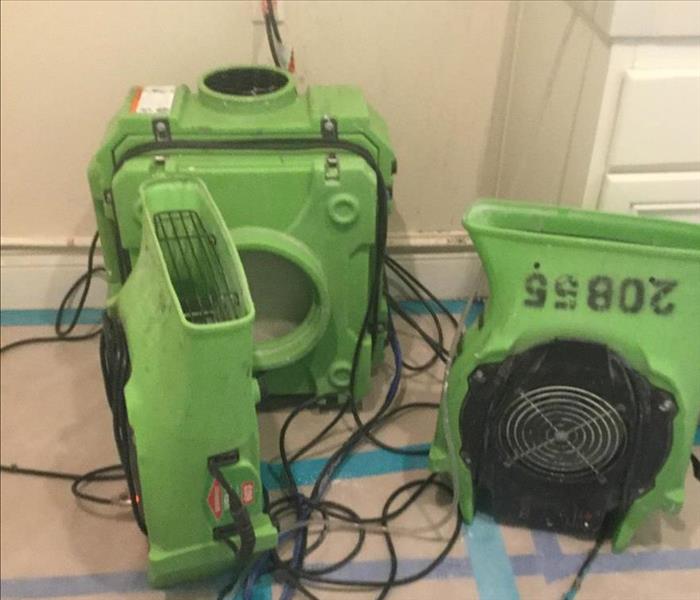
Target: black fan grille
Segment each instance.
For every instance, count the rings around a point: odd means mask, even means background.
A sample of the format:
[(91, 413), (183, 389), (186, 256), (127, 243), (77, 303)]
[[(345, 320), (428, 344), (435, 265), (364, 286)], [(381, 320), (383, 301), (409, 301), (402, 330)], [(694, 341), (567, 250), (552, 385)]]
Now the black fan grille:
[(601, 483), (606, 483), (604, 470), (623, 452), (627, 442), (627, 432), (625, 424), (617, 410), (610, 402), (595, 394), (579, 387), (561, 386), (546, 386), (526, 391), (519, 390), (516, 397), (509, 405), (499, 423), (499, 441), (506, 458), (503, 466), (509, 467), (517, 463), (528, 469), (546, 477), (561, 480), (577, 480), (593, 476)]
[(216, 247), (216, 238), (207, 231), (199, 215), (193, 210), (173, 210), (160, 212), (154, 215), (154, 225), (157, 238), (163, 253), (168, 271), (183, 312), (188, 321), (200, 324), (217, 323), (241, 317), (241, 302), (239, 292), (230, 284)]

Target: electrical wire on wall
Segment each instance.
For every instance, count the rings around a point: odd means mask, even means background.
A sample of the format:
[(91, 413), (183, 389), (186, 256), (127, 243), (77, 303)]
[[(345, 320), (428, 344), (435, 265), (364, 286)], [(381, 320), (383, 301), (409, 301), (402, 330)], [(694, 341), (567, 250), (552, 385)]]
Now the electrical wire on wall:
[(276, 67), (283, 68), (292, 73), (295, 72), (295, 62), (294, 49), (288, 50), (285, 46), (280, 33), (278, 22), (275, 11), (276, 0), (261, 0), (263, 17), (266, 33), (271, 55)]

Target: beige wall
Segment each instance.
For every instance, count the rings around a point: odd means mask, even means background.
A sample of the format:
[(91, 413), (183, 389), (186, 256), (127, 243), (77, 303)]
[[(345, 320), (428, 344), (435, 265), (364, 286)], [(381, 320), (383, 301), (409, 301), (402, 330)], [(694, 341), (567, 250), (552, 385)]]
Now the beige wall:
[[(251, 24), (260, 2), (2, 2), (2, 240), (19, 237), (47, 241), (90, 235), (94, 227), (84, 172), (88, 162), (99, 143), (107, 122), (132, 84), (184, 82), (193, 85), (201, 72), (225, 63), (270, 62), (262, 26)], [(300, 80), (306, 83), (352, 83), (361, 86), (377, 109), (387, 118), (399, 159), (396, 212), (392, 218), (392, 231), (456, 231), (465, 206), (476, 197), (480, 167), (486, 147), (509, 10), (508, 2), (284, 2), (282, 34), (295, 46)]]
[(700, 58), (700, 2), (633, 0), (531, 0), (515, 4), (512, 13), (516, 22), (506, 108), (503, 113), (501, 144), (495, 188), (498, 196), (558, 204), (697, 221), (700, 196), (696, 127), (698, 111), (697, 95)]
[(578, 206), (582, 203), (609, 56), (609, 47), (594, 30), (610, 18), (612, 4), (608, 2), (532, 0), (519, 3), (514, 10), (517, 24), (513, 40), (514, 45), (507, 104), (503, 126), (502, 148), (495, 191), (497, 196)]

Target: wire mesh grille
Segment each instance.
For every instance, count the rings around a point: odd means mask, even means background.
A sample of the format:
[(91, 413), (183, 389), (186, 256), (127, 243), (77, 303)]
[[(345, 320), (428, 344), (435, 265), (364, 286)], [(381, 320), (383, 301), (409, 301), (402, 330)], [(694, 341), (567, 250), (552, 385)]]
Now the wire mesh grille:
[(575, 479), (592, 475), (601, 483), (606, 483), (604, 471), (625, 448), (627, 436), (626, 427), (619, 413), (608, 401), (593, 393), (581, 388), (565, 386), (546, 386), (525, 392), (521, 390), (507, 409), (499, 425), (499, 441), (506, 455), (505, 466), (509, 467), (517, 463), (542, 475), (560, 480)]
[(188, 321), (199, 324), (214, 323), (235, 319), (241, 315), (240, 295), (231, 285), (222, 264), (216, 245), (216, 238), (207, 231), (199, 215), (193, 210), (162, 211), (154, 215), (154, 224), (157, 238), (165, 258), (167, 269), (183, 312)]

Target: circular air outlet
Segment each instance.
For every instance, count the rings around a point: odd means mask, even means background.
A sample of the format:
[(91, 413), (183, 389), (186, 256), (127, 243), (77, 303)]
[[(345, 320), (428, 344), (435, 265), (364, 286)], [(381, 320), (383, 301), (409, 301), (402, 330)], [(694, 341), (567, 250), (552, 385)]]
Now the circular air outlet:
[(508, 467), (517, 464), (546, 477), (561, 480), (573, 480), (593, 476), (601, 482), (605, 481), (604, 471), (625, 448), (627, 436), (626, 427), (616, 408), (604, 398), (582, 388), (566, 386), (546, 386), (526, 391), (518, 390), (500, 420), (498, 434), (499, 443), (505, 456), (504, 466)]

